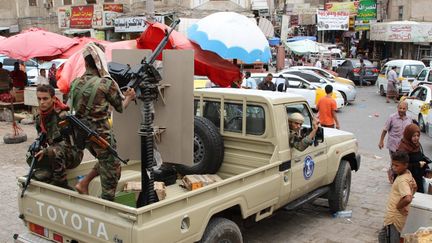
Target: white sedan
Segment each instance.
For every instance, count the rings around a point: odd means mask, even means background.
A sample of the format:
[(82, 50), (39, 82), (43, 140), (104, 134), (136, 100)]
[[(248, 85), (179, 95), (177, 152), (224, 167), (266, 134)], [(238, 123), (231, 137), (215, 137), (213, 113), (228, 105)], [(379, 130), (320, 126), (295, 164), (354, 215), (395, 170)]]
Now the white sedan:
[(428, 125), (432, 120), (429, 119), (430, 108), (430, 104), (432, 99), (432, 85), (425, 84), (417, 87), (410, 93), (406, 99), (408, 106), (407, 115), (411, 117), (414, 120), (418, 122), (421, 131), (425, 132)]
[[(288, 82), (288, 86), (285, 92), (292, 93), (302, 95), (307, 101), (309, 105), (312, 109), (316, 109), (316, 106), (319, 100), (326, 95), (324, 89), (317, 85), (310, 82), (298, 76), (289, 74), (283, 74), (283, 76)], [(337, 105), (337, 109), (339, 110), (344, 107), (344, 99), (340, 92), (334, 91), (332, 96), (335, 100)], [(255, 79), (257, 85), (264, 80), (268, 73), (252, 73), (251, 77)], [(278, 76), (273, 76), (272, 82), (275, 83)]]

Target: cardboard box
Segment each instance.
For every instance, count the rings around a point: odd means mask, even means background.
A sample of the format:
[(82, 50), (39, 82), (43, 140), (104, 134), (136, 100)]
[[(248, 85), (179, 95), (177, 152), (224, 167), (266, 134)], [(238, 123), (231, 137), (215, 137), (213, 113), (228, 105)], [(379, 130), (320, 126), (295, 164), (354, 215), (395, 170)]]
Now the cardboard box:
[(214, 174), (208, 174), (204, 175), (187, 175), (182, 178), (183, 185), (189, 190), (194, 190), (216, 182), (222, 180), (218, 175)]
[(14, 96), (15, 100), (14, 102), (23, 102), (24, 100), (24, 90), (18, 90), (14, 89), (13, 92), (10, 93)]
[[(166, 187), (164, 182), (156, 182), (158, 181), (154, 182), (154, 190), (155, 190), (158, 197), (159, 201), (164, 200), (166, 197)], [(141, 192), (141, 182), (127, 182), (124, 187), (124, 191), (127, 192)]]

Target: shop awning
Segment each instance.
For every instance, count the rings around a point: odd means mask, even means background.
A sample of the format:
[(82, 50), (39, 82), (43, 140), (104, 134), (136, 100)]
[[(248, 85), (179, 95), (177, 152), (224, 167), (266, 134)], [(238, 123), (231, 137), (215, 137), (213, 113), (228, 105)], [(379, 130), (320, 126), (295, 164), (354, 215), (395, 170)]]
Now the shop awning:
[(269, 7), (267, 1), (268, 0), (253, 0), (252, 3), (252, 10), (260, 10), (269, 9)]
[(198, 21), (200, 19), (186, 18), (180, 18), (180, 22), (178, 27), (178, 31), (186, 36), (187, 36), (187, 31), (190, 26)]
[(94, 31), (93, 29), (66, 29), (68, 30), (64, 30), (63, 33), (66, 34), (70, 35), (77, 34), (81, 34)]

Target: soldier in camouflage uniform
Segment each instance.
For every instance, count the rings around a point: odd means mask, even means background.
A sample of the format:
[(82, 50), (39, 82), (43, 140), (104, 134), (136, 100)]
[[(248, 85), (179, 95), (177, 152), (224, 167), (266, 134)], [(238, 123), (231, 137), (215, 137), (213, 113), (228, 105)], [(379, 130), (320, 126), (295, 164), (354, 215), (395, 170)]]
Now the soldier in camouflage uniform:
[[(71, 169), (77, 167), (81, 161), (83, 156), (83, 151), (71, 145), (71, 140), (62, 137), (58, 123), (65, 118), (69, 109), (66, 105), (61, 102), (55, 95), (54, 88), (48, 85), (41, 85), (37, 87), (36, 93), (39, 106), (39, 113), (35, 117), (37, 133), (46, 133), (47, 137), (46, 141), (48, 146), (35, 155), (38, 160), (36, 164), (34, 176), (38, 180), (44, 181), (59, 186), (70, 189), (67, 183), (66, 174), (66, 169)], [(29, 157), (27, 161), (30, 165), (32, 159)]]
[(300, 135), (300, 130), (304, 121), (304, 116), (299, 113), (294, 113), (290, 115), (289, 116), (288, 120), (289, 124), (289, 141), (290, 147), (296, 148), (297, 150), (302, 151), (303, 151), (313, 143), (313, 140), (315, 136), (318, 129), (318, 121), (314, 118), (312, 130), (309, 134), (308, 136), (304, 136), (304, 137)]
[[(135, 99), (135, 91), (131, 89), (126, 90), (123, 96), (116, 82), (109, 76), (106, 60), (101, 47), (94, 43), (89, 43), (83, 51), (83, 55), (85, 60), (86, 70), (85, 74), (81, 77), (74, 80), (71, 85), (70, 96), (72, 108), (76, 111), (75, 115), (103, 138), (108, 141), (114, 149), (116, 146), (109, 122), (110, 114), (109, 106), (111, 105), (115, 110), (121, 113), (127, 106), (131, 100)], [(113, 202), (118, 181), (120, 177), (120, 161), (106, 150), (101, 148), (93, 142), (86, 140), (86, 147), (98, 160), (98, 162), (88, 175), (75, 186), (78, 192), (84, 194), (88, 194), (88, 186), (90, 182), (95, 176), (100, 175), (101, 179), (102, 193), (101, 198), (112, 201)]]

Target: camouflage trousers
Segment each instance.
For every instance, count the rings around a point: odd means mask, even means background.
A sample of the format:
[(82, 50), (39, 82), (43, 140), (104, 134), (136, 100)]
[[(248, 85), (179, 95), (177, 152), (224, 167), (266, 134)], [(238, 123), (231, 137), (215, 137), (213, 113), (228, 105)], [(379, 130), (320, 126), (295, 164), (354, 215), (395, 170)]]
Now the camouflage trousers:
[[(81, 163), (83, 156), (83, 151), (76, 148), (62, 141), (58, 143), (53, 144), (44, 149), (44, 154), (41, 160), (36, 162), (34, 175), (35, 179), (56, 185), (63, 185), (67, 184), (66, 170), (75, 168)], [(27, 159), (27, 163), (31, 166), (32, 159), (28, 154)]]
[[(86, 146), (90, 153), (98, 159), (98, 163), (95, 164), (94, 168), (100, 176), (102, 191), (101, 198), (108, 200), (113, 201), (115, 196), (117, 185), (120, 178), (121, 173), (121, 168), (120, 161), (113, 156), (108, 150), (102, 148), (98, 145), (92, 142), (88, 142)], [(109, 141), (112, 147), (115, 148), (115, 142), (110, 142), (111, 136), (106, 134), (100, 135), (101, 136), (108, 141)]]

